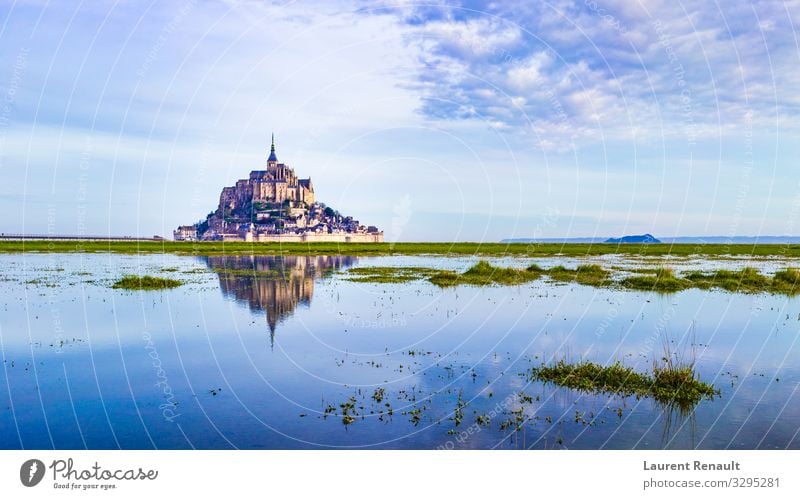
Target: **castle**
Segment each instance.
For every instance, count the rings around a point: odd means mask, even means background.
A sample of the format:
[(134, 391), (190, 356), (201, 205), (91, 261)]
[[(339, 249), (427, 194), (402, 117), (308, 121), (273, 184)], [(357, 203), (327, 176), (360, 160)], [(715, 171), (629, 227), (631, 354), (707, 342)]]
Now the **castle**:
[(265, 170), (251, 171), (249, 178), (237, 181), (234, 186), (223, 188), (217, 209), (209, 214), (206, 219), (193, 225), (178, 227), (173, 234), (175, 240), (207, 240), (273, 242), (383, 242), (383, 232), (372, 226), (361, 225), (358, 221), (316, 201), (313, 185), (310, 178), (300, 179), (288, 165), (278, 162), (273, 135)]

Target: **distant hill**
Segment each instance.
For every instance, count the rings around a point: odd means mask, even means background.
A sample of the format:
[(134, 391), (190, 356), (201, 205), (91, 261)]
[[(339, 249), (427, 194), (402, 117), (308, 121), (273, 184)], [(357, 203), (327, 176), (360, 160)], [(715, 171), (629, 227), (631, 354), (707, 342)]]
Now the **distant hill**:
[(624, 236), (620, 238), (610, 238), (603, 241), (606, 243), (632, 243), (657, 244), (662, 242), (650, 234), (644, 234), (642, 235), (634, 235)]
[[(660, 242), (664, 244), (800, 244), (800, 236), (774, 236), (767, 235), (763, 236), (736, 236), (732, 237), (724, 236), (687, 236), (665, 237), (660, 238)], [(565, 237), (559, 238), (523, 238), (503, 239), (501, 243), (551, 243), (560, 244), (571, 243), (575, 244), (579, 243), (590, 244), (607, 242), (609, 239), (601, 237), (577, 237), (573, 238)]]

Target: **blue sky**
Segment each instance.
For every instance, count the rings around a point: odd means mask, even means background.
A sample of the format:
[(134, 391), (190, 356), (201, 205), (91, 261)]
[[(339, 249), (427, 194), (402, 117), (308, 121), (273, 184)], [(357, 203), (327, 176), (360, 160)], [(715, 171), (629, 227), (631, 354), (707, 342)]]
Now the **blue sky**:
[(603, 236), (649, 232), (658, 236), (796, 234), (800, 225), (799, 121), (800, 94), (800, 2), (551, 1), (547, 2), (278, 2), (193, 0), (94, 2), (1, 1), (0, 10), (0, 208), (4, 214), (0, 232), (169, 235), (175, 226), (196, 221), (215, 207), (221, 189), (265, 164), (271, 132), (276, 134), (279, 159), (313, 179), (319, 200), (384, 229), (388, 240), (496, 240), (507, 237)]

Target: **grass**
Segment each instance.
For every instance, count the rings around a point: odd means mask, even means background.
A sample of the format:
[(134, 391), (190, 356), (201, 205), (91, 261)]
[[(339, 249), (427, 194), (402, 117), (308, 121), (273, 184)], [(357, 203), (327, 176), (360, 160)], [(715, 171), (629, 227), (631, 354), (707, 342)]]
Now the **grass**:
[(718, 270), (710, 272), (704, 272), (696, 271), (686, 274), (685, 278), (693, 283), (695, 287), (706, 289), (714, 287), (724, 289), (729, 291), (752, 292), (758, 292), (763, 291), (770, 287), (770, 279), (758, 272), (758, 270), (750, 267), (746, 267), (738, 271), (726, 270)]
[(552, 365), (533, 368), (530, 373), (530, 379), (552, 383), (556, 385), (591, 393), (607, 393), (625, 396), (650, 397), (661, 403), (674, 404), (682, 408), (690, 407), (704, 399), (711, 399), (719, 393), (713, 386), (698, 380), (693, 365), (666, 361), (654, 366), (652, 372), (648, 374), (640, 373), (618, 362), (608, 366), (604, 366), (590, 362), (569, 363), (563, 359)]
[(364, 267), (351, 269), (348, 273), (357, 275), (347, 280), (358, 282), (400, 283), (423, 279), (441, 287), (449, 287), (461, 285), (483, 286), (494, 285), (518, 285), (533, 281), (544, 275), (548, 275), (558, 281), (574, 281), (581, 284), (594, 285), (608, 284), (610, 272), (597, 265), (582, 265), (573, 270), (560, 266), (547, 270), (533, 264), (525, 268), (502, 267), (494, 266), (483, 259), (462, 273), (446, 270), (439, 270), (423, 267)]
[[(708, 272), (694, 271), (686, 273), (683, 277), (676, 276), (672, 269), (662, 267), (648, 270), (650, 275), (637, 275), (624, 278), (619, 282), (623, 287), (628, 289), (654, 291), (664, 293), (676, 292), (686, 289), (723, 289), (731, 292), (752, 293), (764, 292), (774, 294), (794, 295), (800, 293), (800, 270), (791, 268), (779, 271), (772, 277), (762, 274), (756, 269), (748, 267), (738, 270), (719, 270)], [(644, 269), (636, 269), (639, 273), (644, 274)]]
[(800, 270), (793, 268), (789, 268), (776, 272), (772, 281), (772, 286), (773, 292), (791, 295), (800, 293)]
[(139, 290), (154, 290), (174, 288), (182, 285), (184, 283), (178, 280), (151, 276), (147, 276), (126, 275), (114, 283), (111, 287), (116, 289)]
[(755, 293), (764, 292), (776, 294), (794, 295), (800, 293), (800, 271), (790, 268), (779, 271), (772, 277), (761, 274), (758, 270), (750, 267), (746, 267), (738, 271), (726, 270), (718, 270), (710, 272), (701, 272), (697, 271), (688, 273), (684, 277), (694, 287), (702, 289), (719, 288), (732, 292)]
[(271, 243), (215, 242), (143, 241), (48, 241), (38, 240), (18, 241), (6, 240), (0, 242), (0, 253), (39, 252), (51, 253), (104, 252), (133, 254), (144, 253), (167, 253), (197, 255), (237, 254), (280, 255), (285, 254), (312, 255), (331, 254), (364, 255), (417, 255), (421, 254), (442, 255), (511, 256), (528, 257), (560, 255), (567, 256), (588, 256), (610, 254), (624, 254), (642, 256), (736, 255), (800, 257), (800, 245), (706, 244), (702, 245), (634, 244), (489, 243), (349, 243)]
[(653, 275), (638, 275), (624, 278), (620, 283), (624, 288), (638, 290), (646, 290), (664, 293), (668, 293), (680, 291), (691, 287), (691, 282), (677, 277), (672, 269), (665, 267), (659, 267), (655, 269), (636, 269), (641, 274), (648, 273)]
[(719, 270), (711, 272), (692, 271), (681, 277), (676, 275), (673, 269), (667, 267), (637, 268), (636, 275), (626, 277), (617, 282), (611, 279), (611, 272), (595, 264), (584, 264), (572, 269), (559, 265), (546, 270), (533, 263), (525, 269), (495, 266), (482, 259), (463, 273), (424, 267), (361, 267), (349, 269), (349, 280), (356, 282), (385, 283), (402, 283), (425, 279), (439, 287), (451, 287), (461, 285), (483, 286), (494, 285), (518, 285), (533, 281), (545, 275), (556, 281), (571, 282), (594, 287), (611, 287), (619, 285), (624, 289), (672, 293), (688, 289), (707, 289), (718, 288), (733, 292), (757, 293), (762, 292), (791, 295), (800, 294), (800, 270), (791, 268), (779, 271), (772, 277), (761, 274), (754, 268), (746, 267), (740, 270)]
[(575, 269), (569, 269), (562, 266), (557, 266), (552, 268), (547, 271), (548, 276), (554, 280), (564, 282), (576, 282), (580, 284), (594, 286), (602, 286), (610, 284), (610, 272), (595, 264), (589, 265), (580, 265)]
[(463, 273), (459, 273), (451, 271), (439, 271), (429, 278), (430, 282), (441, 287), (447, 287), (465, 284), (469, 285), (482, 286), (495, 284), (510, 285), (519, 285), (537, 279), (542, 275), (542, 271), (538, 266), (534, 265), (524, 269), (492, 266), (489, 262), (481, 260)]
[(351, 276), (346, 279), (353, 282), (376, 283), (403, 283), (427, 278), (439, 272), (438, 270), (424, 267), (356, 267), (349, 269), (348, 274)]

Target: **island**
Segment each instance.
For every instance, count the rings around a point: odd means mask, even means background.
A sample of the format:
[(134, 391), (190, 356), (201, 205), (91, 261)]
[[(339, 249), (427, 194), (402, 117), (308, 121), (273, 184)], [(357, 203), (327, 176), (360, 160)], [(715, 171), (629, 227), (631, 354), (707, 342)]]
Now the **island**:
[(218, 207), (204, 219), (192, 225), (179, 226), (173, 233), (175, 241), (235, 241), (258, 242), (296, 242), (379, 243), (384, 241), (383, 232), (373, 225), (365, 226), (351, 216), (345, 216), (336, 210), (316, 200), (311, 178), (300, 179), (288, 165), (278, 162), (273, 134), (271, 146), (265, 169), (251, 171), (249, 178), (240, 180), (233, 186), (223, 188), (220, 195)]

